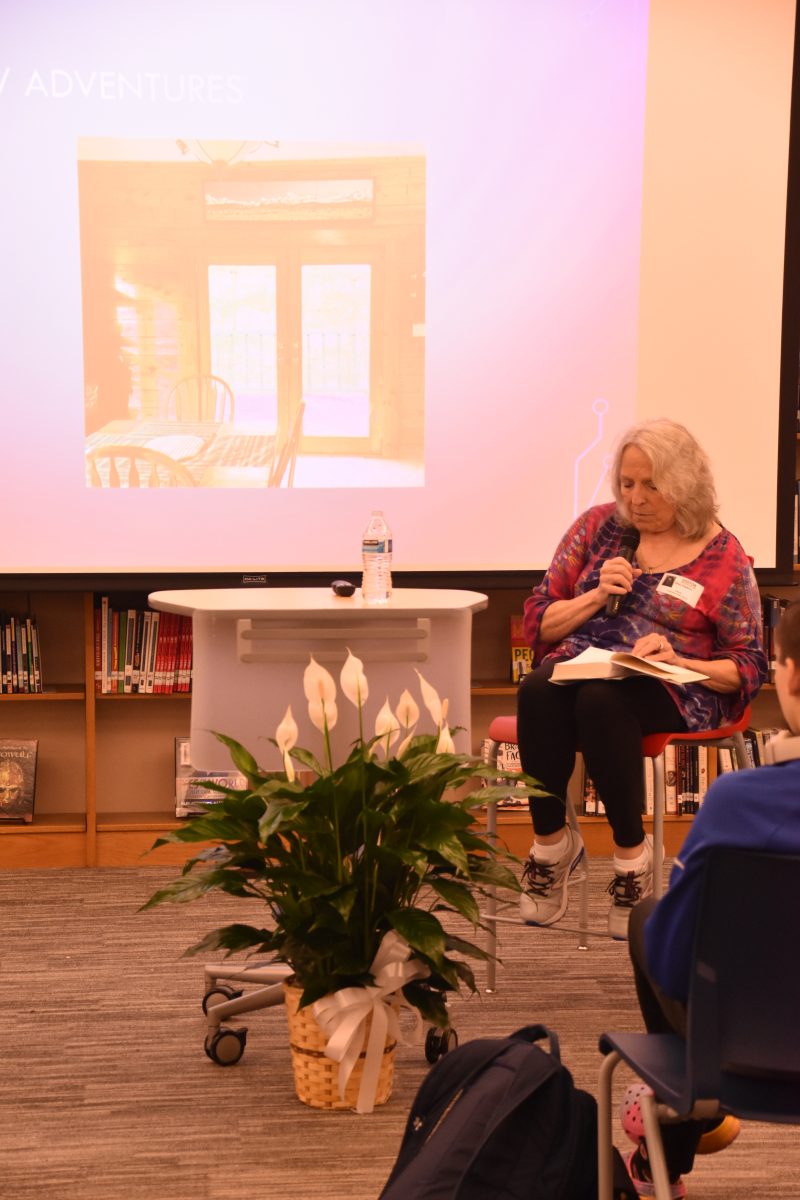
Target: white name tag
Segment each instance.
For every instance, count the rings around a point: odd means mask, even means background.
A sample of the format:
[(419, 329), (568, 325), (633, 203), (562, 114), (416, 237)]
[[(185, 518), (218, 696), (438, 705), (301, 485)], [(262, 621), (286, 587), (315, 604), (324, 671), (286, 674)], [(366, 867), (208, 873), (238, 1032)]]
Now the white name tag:
[(704, 590), (703, 585), (698, 582), (676, 574), (668, 572), (663, 575), (656, 589), (657, 593), (663, 594), (682, 601), (693, 608), (696, 606)]

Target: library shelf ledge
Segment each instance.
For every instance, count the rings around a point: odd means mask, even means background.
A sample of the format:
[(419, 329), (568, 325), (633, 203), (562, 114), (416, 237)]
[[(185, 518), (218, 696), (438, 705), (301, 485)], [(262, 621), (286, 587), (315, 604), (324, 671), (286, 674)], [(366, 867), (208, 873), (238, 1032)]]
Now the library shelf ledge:
[(153, 844), (159, 836), (180, 827), (182, 821), (163, 812), (118, 812), (97, 814), (96, 865), (100, 867), (111, 866), (151, 866), (155, 867), (180, 866), (209, 846), (211, 843), (169, 844), (153, 850)]
[(173, 813), (155, 810), (151, 811), (120, 811), (106, 812), (98, 811), (96, 824), (97, 832), (137, 832), (142, 831), (159, 833), (170, 831), (180, 827), (182, 823)]
[(0, 702), (32, 702), (36, 703), (65, 701), (70, 702), (85, 702), (86, 694), (82, 685), (74, 684), (58, 684), (49, 686), (43, 692), (35, 693), (16, 692), (0, 694)]
[(470, 689), (472, 696), (515, 696), (517, 692), (517, 684), (511, 682), (507, 680), (482, 680), (471, 682)]
[(87, 840), (85, 816), (81, 813), (67, 813), (49, 814), (36, 815), (31, 823), (3, 822), (0, 826), (0, 869), (79, 868), (85, 868), (87, 864)]
[(16, 834), (28, 836), (55, 833), (84, 833), (86, 828), (86, 819), (83, 813), (71, 812), (65, 813), (53, 813), (35, 814), (31, 822), (10, 821), (8, 820), (0, 821), (0, 836), (7, 836), (11, 834)]
[(143, 702), (186, 701), (191, 700), (191, 693), (174, 692), (170, 693), (103, 693), (95, 692), (95, 702), (102, 702), (112, 701)]

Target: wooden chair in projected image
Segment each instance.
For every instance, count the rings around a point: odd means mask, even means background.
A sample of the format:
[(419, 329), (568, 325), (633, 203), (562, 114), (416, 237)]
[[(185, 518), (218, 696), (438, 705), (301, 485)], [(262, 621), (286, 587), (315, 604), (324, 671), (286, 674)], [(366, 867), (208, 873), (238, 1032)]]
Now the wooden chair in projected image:
[(285, 440), (277, 445), (270, 470), (267, 487), (293, 487), (296, 461), (301, 434), (305, 403), (301, 402), (298, 407)]
[(142, 446), (120, 445), (104, 445), (88, 451), (86, 457), (89, 486), (104, 488), (136, 488), (195, 487), (195, 481), (186, 467), (163, 453)]
[(164, 414), (168, 419), (177, 421), (232, 422), (234, 418), (234, 398), (232, 389), (228, 383), (218, 376), (209, 374), (188, 376), (178, 381), (172, 388), (167, 398)]

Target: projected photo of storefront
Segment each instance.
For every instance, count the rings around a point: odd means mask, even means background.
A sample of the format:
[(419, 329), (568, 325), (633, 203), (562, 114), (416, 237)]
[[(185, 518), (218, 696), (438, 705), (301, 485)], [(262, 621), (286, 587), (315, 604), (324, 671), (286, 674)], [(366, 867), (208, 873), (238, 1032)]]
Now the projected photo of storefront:
[(274, 142), (159, 140), (84, 138), (78, 152), (83, 317), (86, 480), (89, 487), (407, 487), (424, 485), (425, 257), (425, 158), (416, 147), (285, 145)]

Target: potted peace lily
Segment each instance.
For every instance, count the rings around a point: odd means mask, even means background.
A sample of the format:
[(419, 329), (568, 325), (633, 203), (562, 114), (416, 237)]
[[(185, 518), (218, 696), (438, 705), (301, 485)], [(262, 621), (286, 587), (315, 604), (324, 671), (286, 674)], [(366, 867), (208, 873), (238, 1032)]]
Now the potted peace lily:
[(214, 889), (265, 903), (270, 920), (265, 925), (233, 924), (211, 931), (186, 954), (220, 950), (273, 955), (294, 971), (286, 993), (293, 1051), (302, 1035), (290, 1026), (292, 1018), (314, 1028), (316, 1039), (308, 1060), (338, 1074), (338, 1102), (320, 1101), (300, 1089), (296, 1059), (295, 1080), (301, 1100), (326, 1107), (354, 1107), (364, 1112), (387, 1097), (392, 1083), (379, 1078), (400, 1035), (399, 1006), (411, 1006), (431, 1025), (448, 1029), (447, 995), (463, 986), (476, 990), (468, 958), (486, 959), (482, 948), (444, 928), (439, 914), (457, 913), (477, 928), (480, 924), (479, 897), (490, 886), (519, 892), (518, 876), (498, 858), (498, 848), (475, 830), (475, 806), (505, 798), (521, 786), (528, 795), (538, 790), (533, 780), (485, 766), (475, 757), (456, 753), (447, 718), (447, 704), (417, 671), (421, 697), (435, 727), (432, 733), (417, 733), (420, 710), (410, 691), (404, 690), (393, 711), (387, 700), (378, 714), (372, 737), (364, 734), (364, 710), (369, 685), (360, 660), (349, 653), (340, 674), (341, 693), (357, 708), (359, 735), (344, 763), (332, 762), (330, 733), (337, 721), (337, 688), (331, 674), (311, 658), (303, 677), (310, 721), (322, 735), (322, 759), (297, 745), (298, 728), (289, 706), (272, 740), (282, 755), (283, 771), (261, 771), (254, 756), (234, 739), (218, 734), (248, 785), (243, 791), (214, 786), (220, 797), (209, 809), (154, 844), (215, 842), (218, 850), (189, 859), (180, 877), (158, 892), (145, 905), (192, 900)]

